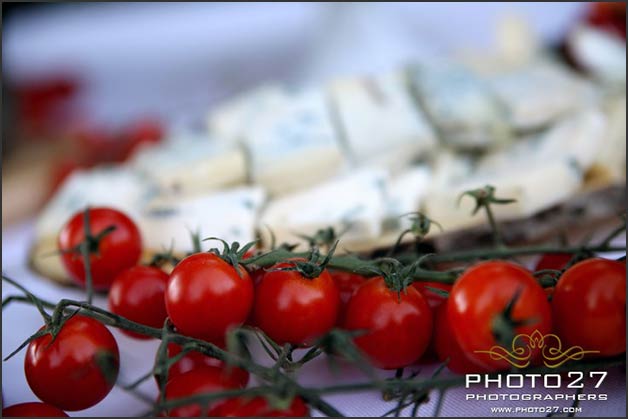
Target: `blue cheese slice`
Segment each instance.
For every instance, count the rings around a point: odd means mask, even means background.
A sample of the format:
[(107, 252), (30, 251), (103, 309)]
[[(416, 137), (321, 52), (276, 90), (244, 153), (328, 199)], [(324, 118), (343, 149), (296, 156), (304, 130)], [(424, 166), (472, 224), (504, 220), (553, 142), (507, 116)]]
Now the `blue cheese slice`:
[(337, 135), (332, 125), (326, 101), (322, 91), (310, 90), (292, 94), (287, 102), (277, 107), (262, 110), (251, 124), (247, 125), (244, 141), (251, 162), (251, 177), (254, 182), (261, 185), (272, 195), (278, 195), (313, 185), (331, 177), (342, 169), (345, 160), (339, 145)]
[(506, 110), (484, 81), (465, 67), (451, 63), (415, 65), (410, 71), (410, 80), (412, 90), (431, 121), (436, 126), (441, 140), (448, 146), (459, 149), (485, 149), (508, 142), (510, 135), (510, 128), (505, 119)]
[[(145, 245), (149, 249), (157, 252), (172, 248), (176, 253), (184, 253), (192, 250), (191, 233), (198, 233), (201, 238), (218, 237), (230, 243), (236, 241), (242, 244), (255, 240), (255, 230), (258, 213), (265, 200), (265, 193), (260, 187), (240, 187), (224, 191), (219, 191), (203, 195), (185, 198), (175, 197), (158, 197), (147, 204), (140, 213), (138, 225), (142, 233)], [(220, 243), (207, 244), (206, 248), (215, 247), (221, 248)]]
[(522, 131), (539, 129), (562, 117), (595, 99), (596, 93), (592, 84), (576, 76), (557, 64), (547, 61), (539, 61), (530, 65), (487, 78), (487, 82), (507, 108), (510, 122), (516, 129)]
[(408, 90), (408, 83), (404, 73), (400, 71), (386, 73), (380, 76), (346, 79), (333, 82), (329, 88), (332, 106), (337, 116), (338, 127), (345, 142), (352, 160), (359, 165), (365, 164), (370, 165), (374, 164), (393, 171), (400, 170), (413, 160), (424, 156), (433, 150), (436, 145), (435, 136), (423, 113), (415, 104)]
[(386, 199), (386, 212), (383, 224), (384, 231), (399, 231), (409, 228), (411, 223), (408, 217), (403, 216), (407, 214), (419, 211), (427, 194), (432, 177), (432, 173), (430, 169), (427, 165), (419, 165), (408, 168), (401, 173), (391, 178), (387, 184), (385, 193)]
[(78, 171), (71, 174), (64, 182), (55, 195), (41, 211), (35, 226), (35, 232), (34, 243), (30, 253), (30, 262), (33, 269), (44, 276), (66, 283), (70, 281), (61, 263), (60, 257), (54, 253), (57, 249), (57, 238), (60, 231), (66, 221), (77, 212), (83, 210), (88, 206), (106, 206), (119, 209), (136, 221), (139, 217), (139, 210), (153, 192), (149, 184), (130, 168), (123, 166), (110, 166)]
[(140, 150), (134, 157), (131, 163), (136, 170), (158, 186), (160, 193), (190, 194), (207, 192), (214, 189), (241, 184), (245, 182), (247, 175), (247, 166), (244, 152), (240, 146), (226, 144), (216, 141), (212, 141), (205, 136), (184, 135), (173, 139), (163, 144)]
[(362, 241), (375, 239), (382, 233), (382, 221), (386, 211), (384, 191), (388, 175), (386, 171), (377, 169), (361, 169), (349, 175), (328, 181), (309, 189), (271, 201), (263, 213), (260, 222), (260, 230), (267, 246), (270, 242), (269, 229), (274, 233), (278, 244), (284, 242), (293, 243), (299, 240), (296, 234), (313, 235), (320, 229), (333, 227), (337, 233), (342, 231), (341, 242), (343, 246)]
[(241, 142), (244, 138), (247, 126), (253, 123), (259, 114), (270, 111), (286, 102), (288, 97), (283, 87), (277, 84), (265, 84), (251, 91), (246, 92), (212, 108), (207, 120), (208, 128), (211, 134), (219, 138), (229, 142)]

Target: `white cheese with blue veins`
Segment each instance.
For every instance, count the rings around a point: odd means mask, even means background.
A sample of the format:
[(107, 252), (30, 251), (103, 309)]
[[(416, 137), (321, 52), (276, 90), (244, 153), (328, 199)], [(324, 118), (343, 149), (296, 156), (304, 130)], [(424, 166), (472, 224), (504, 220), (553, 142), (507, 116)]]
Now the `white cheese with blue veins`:
[(120, 210), (136, 220), (140, 209), (149, 198), (156, 192), (148, 182), (128, 167), (119, 165), (113, 166), (102, 166), (91, 169), (75, 171), (65, 180), (59, 189), (42, 210), (36, 224), (36, 235), (40, 238), (47, 236), (57, 236), (63, 225), (71, 216), (87, 207), (104, 206), (110, 207)]
[(460, 179), (445, 186), (431, 188), (425, 200), (424, 211), (432, 219), (440, 223), (446, 232), (487, 223), (485, 210), (478, 211), (475, 215), (471, 214), (475, 206), (475, 200), (468, 196), (460, 197), (463, 192), (491, 185), (496, 188), (496, 198), (515, 199), (514, 203), (491, 206), (497, 220), (508, 220), (528, 217), (562, 202), (577, 192), (582, 184), (584, 173), (573, 159), (558, 158), (550, 161), (539, 161), (527, 160), (527, 164), (521, 164), (514, 160), (509, 167), (477, 167), (466, 179)]
[(537, 129), (543, 127), (573, 111), (596, 100), (596, 91), (591, 83), (577, 76), (558, 64), (548, 61), (540, 61), (524, 67), (487, 78), (487, 82), (508, 110), (508, 121), (518, 130), (523, 131)]
[(506, 110), (484, 81), (465, 67), (451, 63), (435, 63), (433, 64), (418, 64), (411, 67), (408, 71), (412, 91), (421, 107), (436, 127), (441, 140), (445, 145), (459, 149), (484, 149), (503, 144), (509, 141), (511, 133), (506, 118)]
[(212, 108), (208, 116), (207, 123), (210, 134), (228, 142), (235, 143), (243, 141), (246, 130), (249, 125), (253, 124), (258, 115), (268, 112), (272, 112), (273, 109), (283, 104), (289, 99), (286, 90), (281, 86), (277, 84), (269, 83), (241, 94), (217, 106)]
[(263, 235), (264, 245), (269, 245), (271, 241), (269, 229), (275, 234), (277, 244), (303, 242), (297, 235), (313, 236), (318, 230), (333, 227), (337, 233), (344, 232), (340, 238), (342, 246), (361, 241), (377, 239), (382, 231), (382, 221), (386, 213), (385, 190), (388, 175), (387, 171), (376, 169), (364, 169), (355, 171), (348, 175), (333, 179), (311, 188), (278, 198), (270, 202), (263, 212), (260, 222), (260, 231)]
[(386, 206), (386, 214), (383, 223), (383, 227), (385, 231), (391, 230), (395, 231), (409, 228), (412, 225), (408, 214), (415, 213), (419, 211), (428, 192), (432, 178), (432, 172), (428, 165), (418, 165), (406, 169), (401, 173), (391, 178), (387, 183), (385, 192)]
[(597, 107), (593, 106), (589, 108), (580, 110), (561, 119), (540, 134), (524, 137), (511, 147), (488, 154), (479, 160), (478, 167), (495, 172), (501, 171), (506, 172), (514, 167), (525, 167), (543, 162), (550, 162), (561, 159), (573, 161), (583, 171), (587, 170), (594, 162), (598, 149), (603, 146), (606, 136), (608, 123), (607, 118), (602, 110)]
[(393, 171), (400, 171), (415, 159), (424, 157), (436, 147), (435, 135), (424, 114), (416, 105), (409, 92), (406, 74), (400, 70), (373, 77), (358, 77), (335, 81), (329, 87), (331, 106), (335, 114), (335, 120), (353, 163), (357, 165), (376, 165)]
[[(198, 233), (201, 238), (218, 237), (230, 243), (234, 241), (244, 244), (255, 240), (255, 230), (258, 213), (265, 200), (265, 193), (260, 187), (240, 187), (224, 191), (219, 191), (201, 196), (184, 198), (174, 197), (163, 197), (157, 198), (151, 202), (142, 210), (138, 225), (142, 233), (147, 248), (153, 251), (163, 251), (171, 248), (178, 253), (184, 253), (192, 250), (191, 233)], [(214, 247), (222, 248), (222, 244), (215, 242), (202, 244), (204, 250)]]
[(281, 106), (263, 110), (247, 128), (244, 141), (251, 164), (251, 178), (253, 182), (262, 185), (270, 194), (275, 196), (306, 188), (332, 177), (344, 167), (345, 160), (340, 147), (335, 129), (332, 125), (328, 107), (323, 92), (316, 90), (308, 90), (291, 94), (289, 101)]
[(136, 170), (155, 184), (163, 194), (188, 194), (201, 193), (219, 188), (241, 184), (246, 181), (247, 173), (247, 165), (244, 151), (241, 146), (234, 144), (226, 144), (209, 138), (205, 135), (184, 134), (158, 145), (144, 148), (134, 155), (131, 164)]

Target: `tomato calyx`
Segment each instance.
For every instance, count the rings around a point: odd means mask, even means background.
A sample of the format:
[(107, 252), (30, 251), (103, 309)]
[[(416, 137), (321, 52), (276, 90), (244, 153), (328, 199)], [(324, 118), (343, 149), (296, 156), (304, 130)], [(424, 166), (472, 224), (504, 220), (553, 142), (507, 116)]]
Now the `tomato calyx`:
[(87, 206), (83, 213), (84, 236), (84, 240), (72, 248), (59, 250), (63, 253), (83, 254), (85, 252), (90, 255), (92, 254), (99, 255), (100, 245), (101, 241), (108, 235), (117, 229), (115, 225), (109, 225), (101, 231), (95, 234), (92, 233), (90, 226), (90, 208)]
[(466, 191), (461, 194), (458, 198), (458, 204), (464, 196), (469, 196), (475, 199), (476, 206), (474, 208), (471, 215), (475, 215), (482, 207), (487, 207), (491, 204), (509, 204), (517, 201), (514, 199), (509, 199), (497, 198), (495, 195), (495, 187), (489, 185), (484, 186), (486, 187)]
[(323, 246), (330, 248), (337, 242), (339, 238), (349, 230), (351, 226), (350, 224), (346, 224), (343, 229), (337, 233), (333, 226), (317, 230), (314, 234), (310, 236), (302, 234), (296, 234), (296, 236), (306, 241), (312, 249)]
[(321, 255), (319, 250), (316, 246), (311, 250), (309, 258), (305, 260), (289, 260), (284, 263), (290, 266), (267, 270), (267, 272), (284, 271), (296, 271), (305, 278), (310, 279), (318, 278), (323, 272), (331, 261), (339, 241), (335, 241), (325, 256), (321, 261)]
[(492, 322), (491, 329), (494, 338), (499, 345), (506, 348), (510, 348), (515, 337), (517, 328), (534, 324), (539, 320), (535, 318), (531, 318), (516, 320), (512, 317), (514, 307), (522, 292), (522, 288), (518, 288), (511, 299), (505, 307), (503, 311), (494, 317)]
[(236, 241), (229, 245), (225, 240), (215, 237), (204, 238), (203, 241), (218, 240), (223, 244), (223, 249), (221, 253), (216, 247), (209, 250), (209, 252), (214, 254), (233, 266), (240, 278), (242, 278), (242, 273), (240, 265), (245, 258), (246, 253), (257, 244), (257, 240), (245, 244), (244, 246), (240, 247), (240, 243)]

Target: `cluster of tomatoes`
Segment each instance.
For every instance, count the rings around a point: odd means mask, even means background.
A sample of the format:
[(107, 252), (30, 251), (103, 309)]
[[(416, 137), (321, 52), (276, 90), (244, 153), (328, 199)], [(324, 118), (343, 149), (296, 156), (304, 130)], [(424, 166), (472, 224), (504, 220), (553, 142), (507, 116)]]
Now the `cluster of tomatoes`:
[[(94, 289), (108, 290), (110, 311), (142, 325), (161, 328), (168, 317), (179, 333), (224, 347), (226, 333), (232, 328), (247, 324), (258, 328), (277, 344), (303, 348), (312, 345), (335, 327), (353, 332), (355, 345), (375, 368), (396, 369), (436, 358), (447, 363), (448, 368), (456, 373), (491, 372), (507, 369), (510, 364), (485, 353), (495, 345), (505, 345), (515, 334), (556, 333), (565, 345), (576, 345), (605, 357), (625, 353), (625, 312), (626, 268), (623, 263), (594, 257), (567, 268), (553, 290), (543, 289), (531, 271), (511, 262), (494, 260), (479, 263), (467, 269), (452, 285), (420, 281), (401, 289), (391, 286), (390, 279), (382, 276), (367, 278), (351, 273), (331, 270), (305, 259), (290, 259), (262, 269), (213, 252), (194, 253), (179, 262), (169, 275), (158, 267), (137, 265), (141, 252), (141, 238), (137, 227), (125, 214), (109, 208), (89, 209), (90, 270)], [(54, 340), (48, 333), (32, 341), (27, 350), (24, 373), (32, 390), (43, 402), (64, 410), (81, 410), (96, 404), (108, 394), (117, 378), (119, 352), (113, 335), (98, 321), (78, 313), (65, 322)], [(247, 387), (249, 373), (197, 352), (188, 352), (169, 369), (164, 396), (166, 401), (203, 393)], [(163, 414), (170, 416), (198, 416), (205, 412), (212, 416), (308, 416), (309, 410), (298, 396), (287, 409), (274, 409), (264, 397), (235, 397), (203, 407), (197, 404), (173, 408)], [(64, 227), (58, 239), (64, 265), (76, 282), (86, 284), (85, 266), (78, 248), (86, 242), (84, 213), (78, 213)], [(168, 357), (180, 356), (181, 346), (168, 344)], [(559, 256), (560, 266), (541, 266), (561, 269), (570, 257)], [(137, 339), (146, 337), (131, 331), (124, 331)], [(530, 357), (535, 363), (541, 356), (537, 352)]]

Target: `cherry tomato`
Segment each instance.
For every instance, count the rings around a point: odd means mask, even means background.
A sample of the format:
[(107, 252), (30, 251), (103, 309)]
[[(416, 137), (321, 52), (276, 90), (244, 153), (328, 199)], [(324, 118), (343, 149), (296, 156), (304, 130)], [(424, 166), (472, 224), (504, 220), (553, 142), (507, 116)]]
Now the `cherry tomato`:
[[(222, 369), (225, 380), (239, 383), (239, 387), (245, 388), (249, 380), (249, 374), (247, 371), (237, 367), (227, 365), (222, 361), (216, 358), (211, 357), (196, 351), (189, 352), (171, 366), (168, 373), (168, 380), (172, 378), (203, 366), (217, 367)], [(181, 352), (181, 346), (175, 343), (169, 343), (167, 348), (168, 352), (168, 357), (172, 358)]]
[(325, 334), (335, 325), (340, 305), (340, 298), (338, 290), (326, 269), (317, 278), (307, 278), (297, 271), (271, 271), (277, 269), (292, 267), (292, 263), (284, 262), (274, 265), (264, 276), (257, 288), (254, 309), (254, 315), (255, 323), (272, 339), (280, 345), (287, 343), (300, 346), (306, 346), (312, 344), (315, 339)]
[(329, 272), (340, 293), (341, 304), (337, 324), (342, 325), (346, 309), (346, 305), (353, 294), (358, 287), (368, 279), (365, 277), (354, 273), (343, 271), (333, 270), (329, 270)]
[(348, 303), (344, 325), (347, 330), (363, 330), (367, 333), (355, 338), (355, 343), (371, 360), (376, 367), (387, 369), (394, 369), (407, 366), (418, 360), (425, 351), (428, 345), (432, 331), (432, 314), (427, 303), (419, 291), (412, 287), (408, 287), (404, 292), (398, 293), (388, 288), (382, 277), (376, 277), (369, 280), (359, 287)]
[(167, 285), (165, 294), (166, 310), (172, 322), (181, 333), (212, 342), (220, 345), (224, 345), (225, 334), (229, 328), (242, 325), (249, 315), (253, 303), (254, 293), (253, 284), (249, 275), (244, 268), (240, 265), (240, 276), (234, 267), (213, 253), (197, 253), (184, 259), (173, 269)]
[(577, 263), (565, 272), (560, 279), (556, 287), (552, 303), (552, 307), (556, 332), (559, 336), (564, 347), (577, 345), (587, 350), (597, 350), (601, 356), (619, 355), (626, 350), (626, 264), (614, 261), (598, 258), (594, 258)]
[(435, 282), (424, 282), (415, 282), (411, 285), (414, 287), (420, 292), (428, 304), (430, 308), (433, 312), (440, 306), (447, 301), (447, 297), (437, 293), (437, 292), (431, 290), (430, 288), (444, 291), (448, 293), (452, 290), (452, 285), (443, 283)]
[[(115, 278), (108, 295), (108, 300), (110, 311), (138, 323), (155, 328), (162, 328), (167, 315), (164, 298), (164, 294), (169, 276), (162, 269), (146, 266), (135, 266), (124, 271)], [(129, 336), (141, 339), (150, 339), (147, 336), (132, 332), (121, 330)]]
[(440, 333), (437, 327), (435, 327), (436, 319), (436, 312), (447, 300), (448, 298), (430, 289), (431, 288), (442, 290), (448, 293), (451, 291), (452, 285), (438, 282), (422, 282), (415, 282), (411, 285), (416, 288), (422, 295), (426, 301), (432, 312), (433, 323), (432, 336), (425, 352), (419, 361), (419, 363), (432, 363), (437, 360), (437, 356), (434, 345), (436, 333)]
[[(139, 230), (133, 221), (123, 213), (111, 208), (99, 207), (89, 209), (90, 223), (90, 230), (92, 235), (96, 236), (108, 227), (115, 226), (114, 230), (105, 235), (95, 247), (90, 256), (91, 270), (94, 290), (108, 290), (116, 275), (138, 263), (141, 253), (141, 238)], [(58, 248), (64, 252), (61, 259), (66, 270), (75, 282), (84, 286), (86, 279), (82, 255), (78, 252), (72, 252), (85, 238), (84, 232), (83, 211), (75, 214), (63, 227), (58, 239)]]
[(26, 403), (22, 403), (10, 406), (6, 408), (2, 409), (2, 417), (69, 417), (66, 413), (58, 408), (49, 404), (40, 402), (28, 402)]
[[(221, 368), (217, 367), (203, 366), (199, 366), (198, 368), (173, 377), (168, 381), (165, 387), (165, 400), (170, 400), (192, 396), (193, 395), (239, 388), (240, 383), (225, 377)], [(175, 417), (199, 417), (203, 412), (202, 406), (197, 403), (183, 406), (171, 409), (168, 413), (168, 416)], [(209, 403), (206, 407), (207, 411), (216, 403)]]
[(25, 373), (28, 384), (36, 396), (43, 401), (68, 411), (82, 410), (93, 406), (102, 400), (111, 390), (117, 378), (119, 367), (119, 353), (117, 344), (112, 334), (101, 322), (88, 317), (78, 314), (66, 321), (54, 340), (49, 333), (30, 342), (25, 357)]
[(453, 333), (449, 323), (447, 312), (447, 301), (435, 310), (435, 314), (433, 340), (433, 345), (438, 361), (443, 362), (447, 362), (447, 368), (451, 371), (458, 374), (479, 373), (485, 372), (485, 370), (471, 361), (464, 350), (460, 346)]
[(535, 271), (545, 270), (547, 269), (556, 270), (560, 270), (564, 269), (567, 264), (571, 261), (573, 255), (566, 253), (549, 253), (545, 254), (540, 258), (535, 267)]
[(248, 399), (243, 397), (233, 398), (227, 400), (219, 404), (210, 411), (208, 416), (213, 417), (309, 417), (309, 409), (302, 399), (298, 397), (294, 398), (291, 404), (287, 409), (281, 410), (273, 409), (264, 397), (258, 396)]
[(508, 368), (510, 364), (504, 360), (493, 360), (488, 354), (475, 352), (489, 350), (498, 343), (494, 335), (494, 324), (500, 319), (509, 303), (518, 295), (510, 315), (514, 321), (535, 321), (528, 324), (515, 327), (514, 332), (530, 334), (536, 329), (543, 335), (551, 332), (551, 310), (544, 291), (530, 272), (517, 264), (501, 261), (489, 261), (480, 263), (468, 269), (457, 281), (451, 291), (448, 304), (448, 319), (457, 341), (472, 361), (489, 371), (496, 371)]

